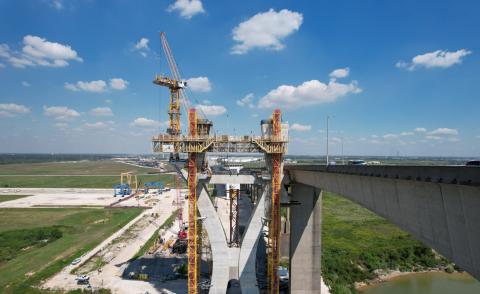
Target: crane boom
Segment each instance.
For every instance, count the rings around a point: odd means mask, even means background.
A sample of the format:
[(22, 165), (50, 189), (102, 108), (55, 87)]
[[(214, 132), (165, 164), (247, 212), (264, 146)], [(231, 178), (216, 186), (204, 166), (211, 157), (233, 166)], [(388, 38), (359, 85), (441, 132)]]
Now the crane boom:
[[(178, 81), (177, 82), (181, 83), (182, 81), (177, 65), (167, 40), (165, 32), (161, 32), (160, 35), (162, 46), (172, 75), (174, 80)], [(190, 107), (190, 103), (188, 97), (185, 92), (183, 88), (180, 88), (179, 91), (183, 99), (181, 99), (181, 100), (186, 111), (191, 108)]]

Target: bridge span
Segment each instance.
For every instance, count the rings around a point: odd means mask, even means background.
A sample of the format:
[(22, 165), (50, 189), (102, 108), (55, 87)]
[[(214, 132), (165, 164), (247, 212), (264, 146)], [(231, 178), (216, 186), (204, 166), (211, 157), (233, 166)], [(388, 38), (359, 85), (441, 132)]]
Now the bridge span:
[(285, 165), (284, 183), (288, 188), (290, 205), (290, 289), (291, 293), (320, 293), (321, 257), (321, 224), (322, 212), (321, 207), (323, 190), (339, 194), (361, 205), (392, 222), (458, 265), (477, 279), (480, 279), (480, 168), (459, 166), (332, 166), (316, 165)]

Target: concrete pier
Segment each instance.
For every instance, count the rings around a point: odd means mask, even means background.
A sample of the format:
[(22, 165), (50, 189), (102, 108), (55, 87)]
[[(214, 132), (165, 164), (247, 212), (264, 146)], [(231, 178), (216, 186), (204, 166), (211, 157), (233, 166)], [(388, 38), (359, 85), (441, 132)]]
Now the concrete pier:
[(292, 205), (290, 209), (290, 226), (291, 230), (290, 235), (290, 293), (320, 293), (321, 289), (321, 231), (322, 209), (322, 194), (321, 190), (313, 187), (301, 184), (292, 184), (292, 200), (297, 201), (298, 205)]

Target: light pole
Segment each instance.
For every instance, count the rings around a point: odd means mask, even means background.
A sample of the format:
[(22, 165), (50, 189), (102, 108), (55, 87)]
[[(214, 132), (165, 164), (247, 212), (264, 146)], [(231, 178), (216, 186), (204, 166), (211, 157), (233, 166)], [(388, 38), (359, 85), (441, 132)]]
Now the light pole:
[(344, 138), (342, 135), (341, 140), (341, 149), (342, 161), (342, 165), (346, 164), (345, 163), (344, 154)]
[(329, 163), (329, 125), (330, 115), (327, 115), (326, 120), (326, 133), (327, 137), (326, 144), (326, 164), (328, 167)]

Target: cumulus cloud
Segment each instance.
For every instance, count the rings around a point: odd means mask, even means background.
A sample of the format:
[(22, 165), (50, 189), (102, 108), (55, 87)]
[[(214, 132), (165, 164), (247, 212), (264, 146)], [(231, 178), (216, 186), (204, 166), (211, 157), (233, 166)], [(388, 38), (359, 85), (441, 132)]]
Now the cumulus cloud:
[(197, 92), (207, 92), (211, 91), (211, 84), (208, 78), (209, 77), (195, 77), (187, 80), (187, 85), (192, 91)]
[[(96, 80), (94, 81), (79, 81), (75, 83), (70, 83), (66, 82), (64, 85), (64, 88), (73, 91), (81, 91), (101, 93), (107, 90), (107, 83), (103, 80)], [(121, 78), (112, 78), (109, 82), (110, 88), (114, 90), (125, 90), (128, 86), (129, 82)]]
[(271, 50), (280, 50), (284, 48), (284, 44), (282, 42), (285, 38), (299, 29), (303, 21), (303, 17), (301, 13), (295, 12), (285, 9), (277, 12), (271, 8), (269, 11), (257, 14), (245, 21), (241, 23), (233, 29), (233, 40), (239, 43), (234, 45), (231, 51), (232, 54), (245, 54), (250, 50), (254, 48), (263, 48)]
[(50, 106), (52, 107), (43, 106), (44, 114), (46, 116), (52, 117), (57, 120), (61, 120), (65, 121), (73, 119), (80, 116), (80, 115), (76, 110), (63, 106)]
[(195, 107), (201, 112), (205, 114), (207, 116), (216, 116), (224, 114), (227, 110), (224, 106), (218, 105), (209, 105), (197, 104)]
[(191, 19), (194, 15), (205, 12), (202, 2), (199, 0), (177, 0), (169, 6), (167, 10), (169, 12), (178, 11), (183, 18), (187, 19)]
[(253, 102), (254, 96), (254, 94), (253, 93), (249, 93), (244, 97), (243, 98), (236, 101), (236, 104), (242, 107), (247, 106), (250, 108), (255, 108), (255, 106)]
[(90, 110), (90, 115), (95, 116), (113, 116), (113, 114), (112, 110), (108, 107), (98, 107)]
[(298, 123), (294, 123), (290, 126), (290, 130), (295, 131), (303, 132), (306, 131), (310, 131), (312, 127), (311, 125), (303, 125)]
[(134, 50), (139, 52), (143, 57), (147, 57), (147, 53), (150, 49), (148, 45), (149, 43), (149, 39), (147, 38), (142, 37), (134, 46)]
[(329, 76), (334, 79), (340, 78), (344, 78), (348, 77), (350, 70), (347, 66), (346, 68), (342, 68), (336, 69), (331, 72)]
[(459, 134), (458, 130), (449, 128), (438, 128), (428, 133), (429, 135), (438, 136), (455, 136)]
[(100, 130), (109, 128), (112, 129), (111, 126), (112, 124), (113, 126), (113, 121), (104, 122), (102, 121), (97, 121), (99, 122), (91, 123), (86, 123), (82, 126), (84, 126), (84, 128), (94, 130)]
[(114, 78), (110, 79), (110, 88), (114, 89), (115, 90), (125, 90), (127, 87), (129, 83), (129, 82), (121, 78)]
[(3, 58), (10, 63), (13, 67), (20, 68), (41, 66), (54, 67), (64, 67), (69, 65), (69, 61), (74, 60), (79, 62), (83, 62), (82, 58), (78, 56), (77, 52), (71, 48), (71, 46), (48, 41), (44, 38), (36, 36), (28, 35), (23, 38), (23, 47), (21, 52), (12, 50), (7, 44), (0, 44), (0, 57)]
[(135, 47), (135, 49), (140, 50), (144, 49), (147, 50), (149, 49), (148, 42), (149, 44), (149, 39), (147, 38), (142, 37), (136, 44)]
[(389, 139), (394, 139), (398, 137), (398, 135), (394, 134), (385, 134), (383, 137), (383, 138), (388, 140)]
[(0, 104), (0, 118), (5, 118), (14, 117), (18, 115), (25, 114), (30, 112), (30, 109), (23, 105), (16, 104), (12, 103), (9, 103), (5, 104)]
[(422, 127), (418, 127), (414, 129), (414, 131), (419, 133), (423, 133), (427, 132), (427, 129)]
[(307, 81), (298, 86), (282, 85), (275, 89), (270, 91), (268, 94), (261, 98), (258, 104), (259, 108), (273, 108), (278, 107), (292, 109), (301, 107), (333, 102), (339, 98), (349, 94), (355, 94), (359, 93), (363, 90), (358, 87), (357, 81), (353, 81), (347, 84), (337, 82), (336, 80), (332, 79), (326, 84), (316, 80)]
[(400, 136), (412, 136), (415, 134), (412, 132), (402, 132), (401, 131)]
[(131, 124), (130, 122), (130, 126), (134, 127), (149, 128), (153, 128), (162, 126), (164, 123), (150, 119), (149, 119), (142, 117), (138, 117), (140, 118), (136, 118)]
[(423, 54), (413, 57), (411, 62), (400, 61), (396, 63), (396, 67), (401, 68), (405, 68), (410, 71), (414, 70), (418, 68), (447, 68), (452, 66), (456, 64), (462, 64), (463, 58), (472, 53), (472, 52), (466, 49), (461, 49), (456, 51), (436, 50), (436, 51)]
[(62, 10), (64, 8), (63, 4), (63, 0), (55, 0), (51, 1), (52, 8), (53, 7), (58, 10)]
[(67, 89), (73, 91), (80, 91), (93, 92), (100, 93), (105, 91), (107, 85), (105, 81), (101, 80), (97, 80), (95, 81), (86, 82), (84, 81), (79, 81), (75, 84), (67, 83), (64, 84), (65, 89)]

